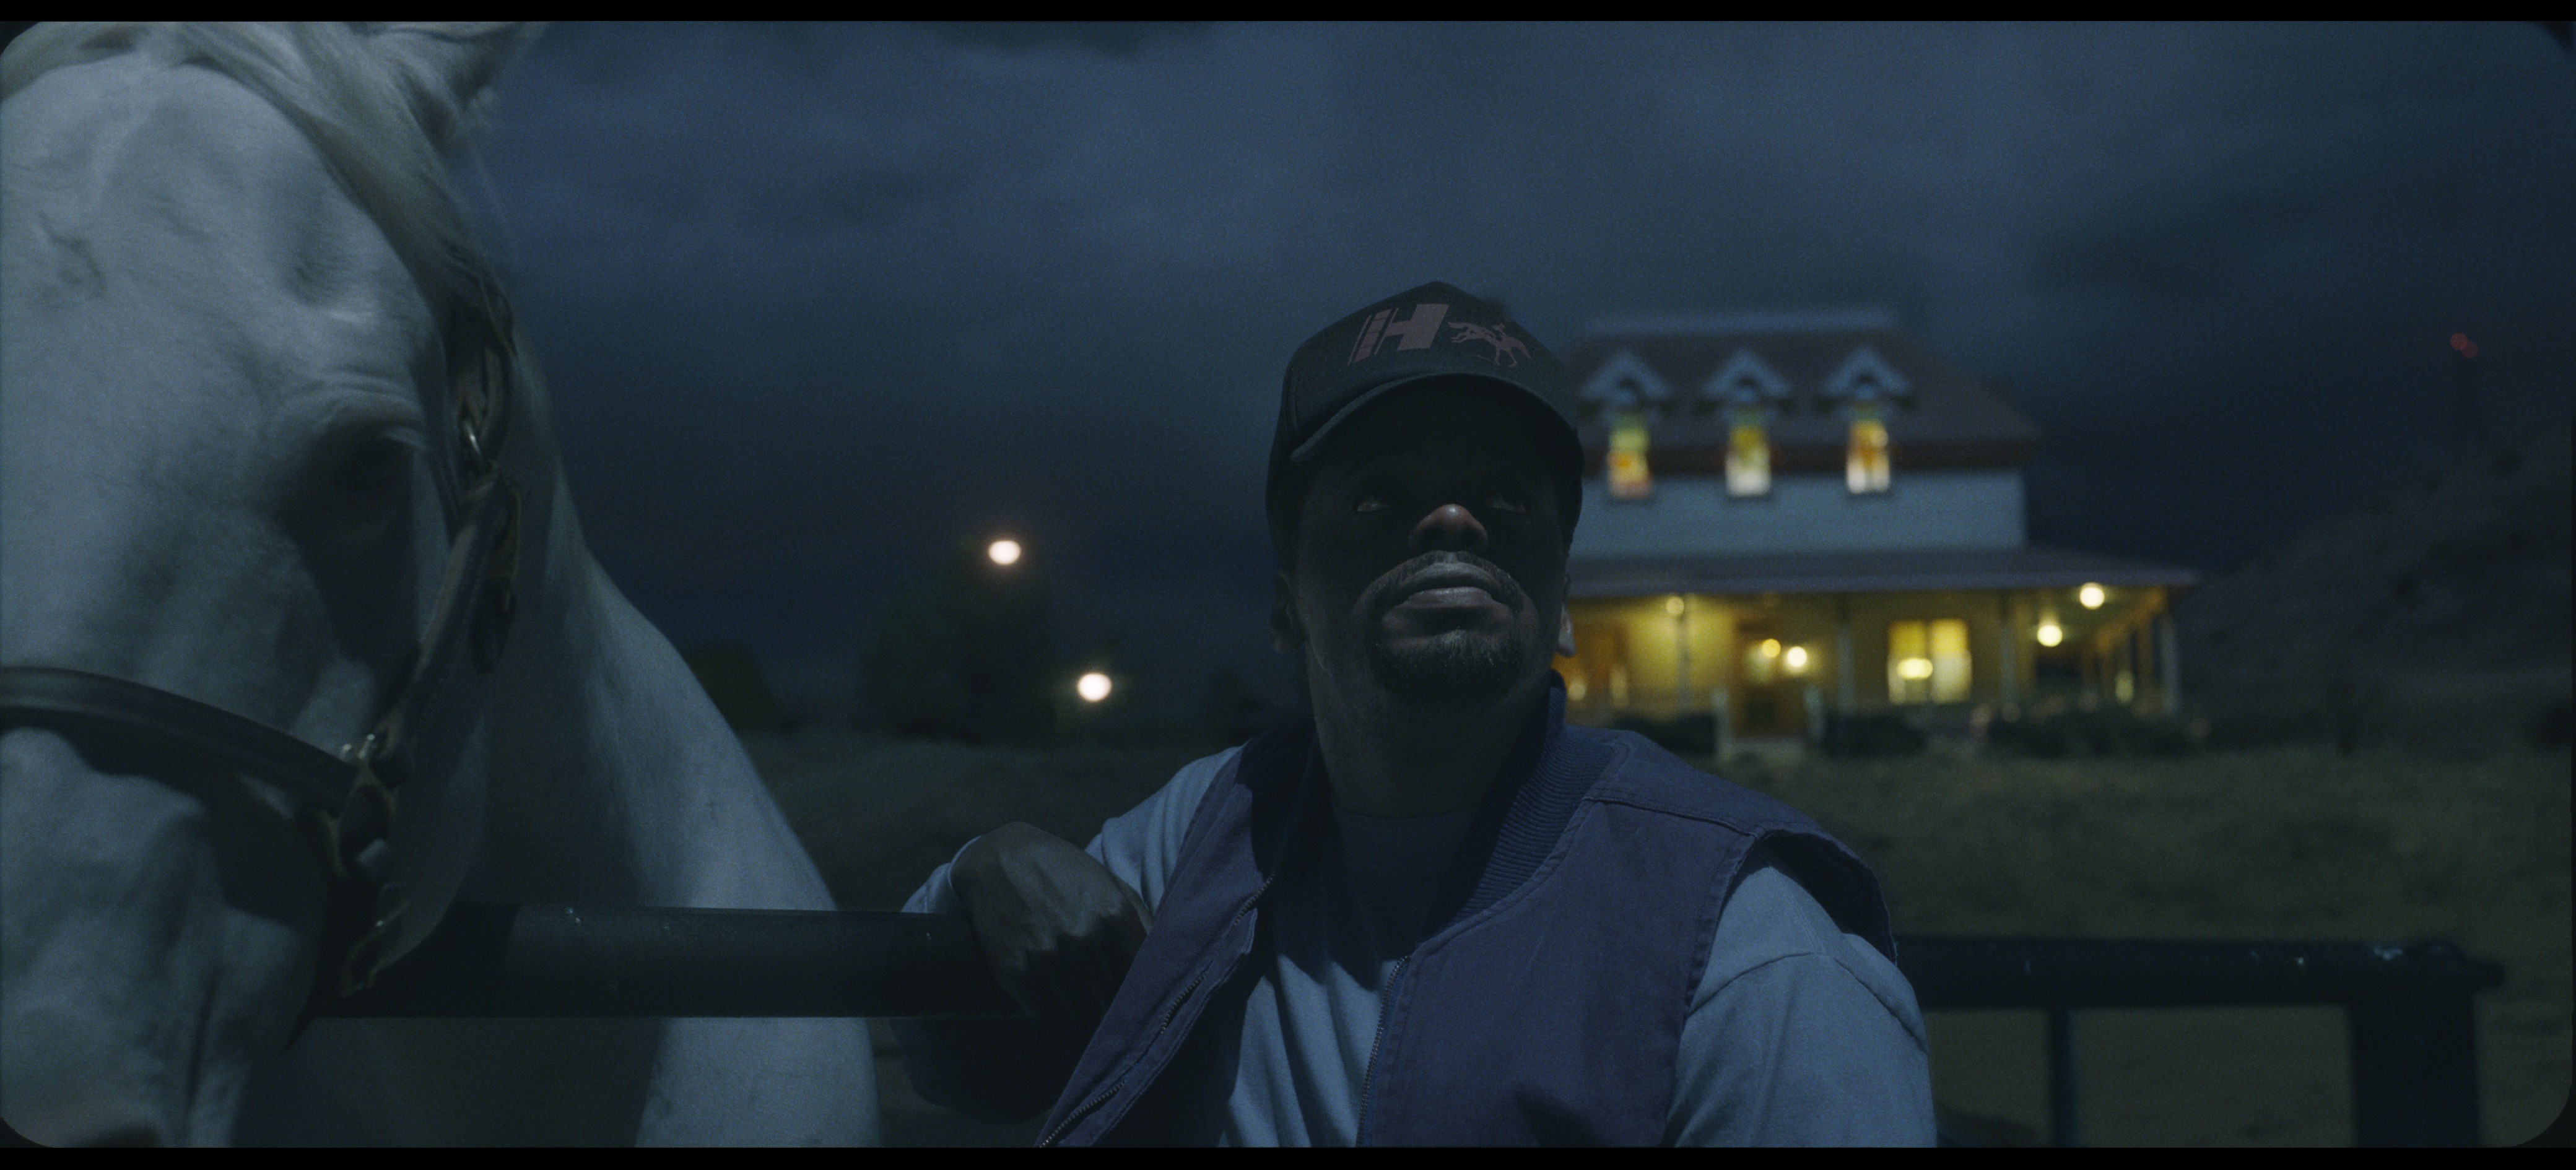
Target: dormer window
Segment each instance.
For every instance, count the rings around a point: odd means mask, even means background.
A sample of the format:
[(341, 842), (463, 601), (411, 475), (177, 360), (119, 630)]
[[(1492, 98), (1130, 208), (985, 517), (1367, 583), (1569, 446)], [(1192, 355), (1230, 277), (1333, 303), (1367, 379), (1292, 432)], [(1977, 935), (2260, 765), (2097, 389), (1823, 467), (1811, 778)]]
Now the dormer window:
[(1824, 385), (1826, 399), (1843, 403), (1849, 422), (1846, 463), (1847, 488), (1855, 496), (1889, 491), (1892, 466), (1885, 405), (1911, 395), (1912, 384), (1869, 345), (1855, 347)]
[(1645, 415), (1664, 411), (1672, 398), (1671, 386), (1631, 350), (1623, 348), (1614, 352), (1581, 388), (1580, 397), (1582, 411), (1587, 418), (1616, 417), (1623, 413), (1637, 413), (1642, 421)]
[(1823, 393), (1827, 400), (1837, 402), (1910, 400), (1913, 385), (1871, 346), (1863, 344), (1851, 351), (1824, 384)]
[(1724, 466), (1728, 495), (1736, 497), (1762, 496), (1770, 492), (1771, 453), (1766, 424), (1768, 413), (1789, 397), (1790, 384), (1749, 348), (1738, 348), (1702, 388), (1701, 399), (1719, 409), (1726, 421), (1728, 438)]

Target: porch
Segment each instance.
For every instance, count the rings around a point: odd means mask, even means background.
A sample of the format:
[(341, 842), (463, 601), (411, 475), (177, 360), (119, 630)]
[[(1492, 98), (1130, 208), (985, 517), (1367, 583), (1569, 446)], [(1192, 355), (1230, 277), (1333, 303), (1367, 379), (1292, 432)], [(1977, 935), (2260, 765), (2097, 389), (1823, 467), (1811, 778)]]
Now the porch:
[(2196, 578), (2188, 570), (2079, 552), (2026, 548), (1722, 557), (1583, 559), (1572, 565), (1570, 603), (1578, 653), (1555, 662), (1568, 687), (1569, 718), (1595, 725), (1711, 714), (1733, 743), (1783, 750), (1821, 734), (1827, 716), (1901, 710), (1917, 725), (1967, 734), (1978, 721), (2041, 704), (2120, 705), (2144, 715), (2171, 713), (2182, 701), (2169, 601)]

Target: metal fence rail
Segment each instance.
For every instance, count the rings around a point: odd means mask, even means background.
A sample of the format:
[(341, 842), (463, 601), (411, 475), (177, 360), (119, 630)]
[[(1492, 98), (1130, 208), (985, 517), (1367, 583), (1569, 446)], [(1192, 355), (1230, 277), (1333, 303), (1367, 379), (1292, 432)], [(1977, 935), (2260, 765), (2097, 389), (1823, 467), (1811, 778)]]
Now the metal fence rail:
[(2476, 1145), (2480, 1137), (2472, 994), (2502, 984), (2504, 969), (2440, 942), (2401, 946), (2348, 942), (2168, 942), (1912, 937), (1899, 940), (1900, 963), (1923, 1009), (2037, 1009), (2048, 1013), (2051, 1135), (2058, 1144), (2076, 1144), (2072, 1009), (2340, 1004), (2346, 1011), (2356, 1140), (2360, 1145)]
[[(964, 918), (882, 912), (798, 912), (460, 903), (421, 947), (360, 996), (328, 1006), (322, 1014), (341, 1017), (936, 1016), (1004, 1015), (1015, 1010), (989, 979)], [(1909, 937), (1899, 940), (1899, 962), (1923, 1009), (2035, 1009), (2049, 1013), (2053, 1138), (2071, 1144), (2075, 1134), (2071, 1010), (2093, 1008), (2337, 1004), (2347, 1009), (2357, 1137), (2363, 1145), (2471, 1145), (2479, 1138), (2471, 995), (2502, 983), (2501, 966), (2468, 958), (2448, 944), (2158, 942)]]

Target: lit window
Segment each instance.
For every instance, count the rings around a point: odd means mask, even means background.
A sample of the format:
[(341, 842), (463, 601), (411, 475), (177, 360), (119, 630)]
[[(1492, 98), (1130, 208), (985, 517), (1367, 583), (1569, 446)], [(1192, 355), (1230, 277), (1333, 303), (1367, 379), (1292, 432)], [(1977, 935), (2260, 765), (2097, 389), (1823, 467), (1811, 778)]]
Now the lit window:
[(1607, 456), (1607, 471), (1611, 497), (1619, 499), (1642, 499), (1652, 494), (1652, 484), (1647, 462), (1649, 435), (1644, 415), (1637, 411), (1623, 411), (1616, 416), (1612, 428)]
[(1847, 460), (1847, 487), (1854, 495), (1889, 491), (1890, 479), (1889, 438), (1881, 407), (1876, 402), (1859, 402), (1852, 405)]
[(1730, 436), (1725, 465), (1727, 488), (1731, 496), (1744, 497), (1766, 495), (1770, 487), (1770, 448), (1763, 423), (1762, 409), (1756, 405), (1739, 405), (1729, 409)]
[(1897, 621), (1889, 626), (1888, 677), (1892, 703), (1947, 703), (1967, 701), (1971, 679), (1967, 623), (1959, 618), (1927, 621)]

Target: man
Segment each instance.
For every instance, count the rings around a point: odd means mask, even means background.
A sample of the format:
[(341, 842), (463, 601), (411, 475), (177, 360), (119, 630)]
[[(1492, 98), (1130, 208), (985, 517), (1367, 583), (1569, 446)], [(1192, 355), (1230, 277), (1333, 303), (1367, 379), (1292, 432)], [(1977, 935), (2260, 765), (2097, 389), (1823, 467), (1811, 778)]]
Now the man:
[(1930, 1143), (1933, 1127), (1922, 1021), (1893, 962), (1885, 908), (1869, 870), (1800, 813), (1690, 768), (1640, 737), (1567, 725), (1550, 654), (1572, 652), (1565, 563), (1581, 502), (1573, 391), (1556, 359), (1496, 307), (1436, 282), (1360, 310), (1313, 337), (1291, 358), (1271, 460), (1267, 507), (1281, 563), (1272, 625), (1279, 649), (1304, 656), (1313, 717), (1184, 768), (1162, 791), (1106, 825), (1085, 850), (1021, 824), (978, 838), (916, 893), (911, 908), (966, 911), (995, 973), (1033, 1021), (916, 1021), (900, 1027), (914, 1083), (927, 1098), (990, 1119), (1048, 1113), (1042, 1143), (1342, 1144), (1599, 1143)]

